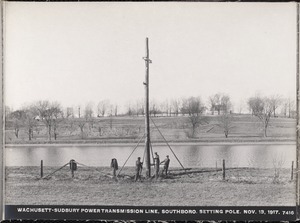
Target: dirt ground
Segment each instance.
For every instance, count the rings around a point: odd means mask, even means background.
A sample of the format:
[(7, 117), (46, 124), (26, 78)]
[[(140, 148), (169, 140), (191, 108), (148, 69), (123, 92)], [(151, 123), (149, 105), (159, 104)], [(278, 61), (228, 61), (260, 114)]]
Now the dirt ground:
[[(158, 205), (163, 205), (220, 206), (252, 206), (257, 205), (262, 206), (266, 205), (271, 206), (290, 206), (295, 205), (295, 180), (291, 181), (291, 170), (287, 169), (281, 169), (278, 178), (274, 178), (274, 169), (258, 169), (248, 168), (230, 169), (226, 170), (226, 180), (222, 180), (222, 171), (213, 169), (201, 169), (197, 168), (189, 170), (190, 174), (179, 175), (184, 172), (177, 169), (171, 169), (170, 175), (166, 178), (162, 177), (157, 180), (153, 179), (147, 180), (143, 178), (141, 182), (134, 182), (133, 178), (134, 174), (134, 168), (128, 167), (123, 169), (117, 180), (111, 177), (111, 169), (107, 167), (79, 167), (72, 180), (68, 165), (47, 179), (40, 179), (40, 167), (6, 167), (6, 197), (6, 204), (57, 205), (143, 205), (151, 206)], [(59, 167), (44, 167), (44, 176), (48, 175)]]

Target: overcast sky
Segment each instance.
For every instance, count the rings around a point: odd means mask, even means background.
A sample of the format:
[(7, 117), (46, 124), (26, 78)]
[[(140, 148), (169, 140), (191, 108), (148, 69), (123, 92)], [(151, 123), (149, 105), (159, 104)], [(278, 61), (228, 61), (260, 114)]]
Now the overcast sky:
[(295, 97), (296, 87), (296, 3), (196, 3), (190, 2), (180, 3), (176, 2), (170, 3), (101, 3), (73, 2), (71, 3), (5, 2), (5, 82), (6, 104), (16, 109), (24, 104), (43, 99), (60, 102), (64, 106), (72, 106), (83, 105), (91, 101), (95, 103), (104, 99), (123, 105), (144, 97), (145, 62), (141, 59), (145, 54), (145, 38), (149, 37), (150, 58), (154, 61), (150, 66), (150, 97), (159, 100), (195, 96), (201, 96), (205, 103), (210, 95), (220, 92), (229, 94), (236, 107), (240, 101), (257, 93), (264, 95), (278, 94), (287, 97)]

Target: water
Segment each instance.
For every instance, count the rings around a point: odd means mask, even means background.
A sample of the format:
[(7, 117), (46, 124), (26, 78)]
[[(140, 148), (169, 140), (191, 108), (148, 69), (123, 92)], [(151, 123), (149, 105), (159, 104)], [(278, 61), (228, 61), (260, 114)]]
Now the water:
[[(173, 151), (182, 163), (184, 167), (217, 167), (221, 167), (222, 160), (225, 159), (227, 167), (249, 167), (272, 168), (275, 162), (285, 167), (290, 167), (292, 161), (296, 161), (296, 144), (286, 144), (284, 145), (176, 145), (172, 146)], [(10, 146), (6, 148), (6, 166), (36, 166), (40, 165), (40, 160), (43, 160), (45, 166), (60, 166), (66, 163), (71, 159), (75, 159), (78, 162), (90, 166), (110, 166), (111, 158), (117, 158), (119, 165), (123, 165), (133, 150), (135, 146), (115, 146), (101, 145), (89, 146), (85, 145), (75, 146), (70, 145), (64, 146), (28, 146)], [(180, 167), (180, 165), (168, 147), (160, 145), (158, 146), (153, 145), (153, 152), (158, 152), (161, 160), (165, 159), (165, 155), (169, 155), (171, 160), (170, 167)], [(134, 152), (127, 162), (126, 166), (134, 166), (138, 155), (143, 159), (144, 147), (140, 146)]]

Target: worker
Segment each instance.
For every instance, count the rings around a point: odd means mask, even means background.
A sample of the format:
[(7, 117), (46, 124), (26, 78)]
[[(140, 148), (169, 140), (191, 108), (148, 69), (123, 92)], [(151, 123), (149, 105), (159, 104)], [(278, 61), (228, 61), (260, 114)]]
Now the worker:
[(135, 181), (138, 181), (136, 180), (141, 179), (140, 174), (142, 169), (142, 165), (143, 163), (139, 160), (141, 159), (139, 156), (136, 162), (136, 170)]
[(159, 169), (160, 161), (159, 156), (157, 152), (155, 152), (154, 162), (155, 168), (155, 174), (156, 180), (159, 176)]
[(118, 170), (118, 163), (116, 158), (113, 158), (111, 161), (111, 168), (113, 168), (113, 176), (115, 179), (116, 175), (116, 171)]
[(161, 162), (161, 164), (165, 164), (164, 165), (162, 173), (166, 172), (165, 173), (165, 176), (167, 176), (169, 165), (170, 162), (169, 155), (167, 155), (165, 160)]

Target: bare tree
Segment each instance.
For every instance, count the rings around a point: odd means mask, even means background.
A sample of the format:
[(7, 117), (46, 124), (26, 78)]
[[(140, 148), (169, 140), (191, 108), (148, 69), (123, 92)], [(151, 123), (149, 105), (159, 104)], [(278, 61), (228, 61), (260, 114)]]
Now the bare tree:
[(81, 118), (76, 121), (78, 126), (79, 126), (81, 134), (81, 137), (83, 140), (84, 136), (84, 128), (87, 123), (87, 120), (85, 118)]
[(170, 116), (171, 112), (171, 107), (168, 99), (164, 100), (160, 105), (160, 110), (162, 113), (162, 115), (166, 114), (166, 116)]
[(73, 133), (74, 131), (75, 133), (76, 127), (75, 129), (76, 123), (74, 118), (71, 118), (67, 120), (66, 125), (67, 129), (69, 133), (67, 133), (71, 136)]
[(66, 113), (65, 118), (69, 118), (70, 117), (74, 118), (74, 111), (73, 107), (67, 107), (66, 109)]
[(232, 104), (230, 100), (230, 97), (227, 95), (222, 95), (221, 98), (220, 102), (221, 104), (221, 109), (223, 113), (226, 113), (224, 114), (230, 113), (230, 109), (232, 108)]
[(189, 103), (188, 98), (182, 98), (181, 100), (181, 104), (180, 111), (182, 115), (189, 115), (190, 117), (191, 113), (189, 111)]
[(13, 109), (8, 106), (5, 106), (5, 117), (9, 117), (9, 116), (13, 111)]
[(232, 129), (234, 128), (232, 115), (231, 115), (227, 113), (224, 113), (219, 117), (217, 126), (219, 126), (224, 132), (226, 138), (228, 138), (228, 136)]
[(56, 102), (50, 102), (46, 100), (42, 101), (38, 101), (34, 106), (35, 111), (36, 111), (40, 118), (46, 126), (48, 130), (48, 138), (51, 142), (51, 133), (54, 122), (55, 116), (59, 114), (57, 113), (61, 113), (61, 111), (60, 104)]
[(64, 120), (64, 115), (61, 109), (59, 108), (61, 107), (57, 107), (55, 108), (56, 110), (53, 114), (53, 128), (54, 140), (57, 140), (58, 132), (59, 124), (61, 124)]
[(214, 112), (217, 111), (218, 111), (218, 115), (220, 111), (220, 96), (221, 98), (220, 94), (216, 94), (214, 95), (213, 95), (209, 97), (210, 109), (212, 115), (214, 115)]
[(203, 112), (204, 112), (205, 108), (200, 98), (201, 97), (189, 97), (191, 98), (184, 99), (183, 102), (182, 107), (181, 109), (183, 114), (188, 114), (189, 116), (187, 119), (189, 124), (191, 125), (191, 137), (194, 138), (195, 136), (196, 130), (199, 126), (200, 124), (207, 123), (206, 118), (202, 116)]
[(202, 102), (200, 97), (191, 97), (181, 100), (183, 101), (181, 109), (182, 110), (184, 114), (188, 114), (189, 116), (193, 114), (202, 114), (204, 112), (205, 108)]
[(155, 118), (156, 116), (159, 112), (159, 107), (158, 109), (157, 103), (153, 98), (150, 102), (149, 109), (150, 116), (152, 114)]
[(103, 132), (103, 127), (100, 121), (100, 120), (96, 122), (96, 127), (95, 127), (97, 130), (99, 134), (99, 136), (102, 136)]
[(91, 131), (94, 126), (95, 121), (94, 117), (93, 104), (94, 103), (90, 102), (85, 106), (84, 114), (84, 118), (86, 121), (87, 124), (88, 122), (89, 131)]
[(288, 101), (289, 103), (288, 99), (283, 99), (282, 102), (282, 106), (281, 113), (285, 116), (283, 117), (287, 117), (289, 104)]
[(212, 112), (212, 116), (216, 110), (220, 116), (221, 112), (225, 113), (229, 112), (232, 106), (229, 95), (218, 93), (209, 97), (210, 111)]
[(248, 102), (249, 108), (251, 108), (253, 115), (256, 116), (260, 120), (263, 127), (263, 133), (264, 137), (267, 137), (267, 130), (272, 113), (274, 110), (274, 108), (270, 98), (265, 97), (263, 98), (259, 96), (257, 96), (249, 98)]
[(14, 132), (17, 139), (19, 136), (19, 131), (21, 127), (22, 123), (23, 118), (24, 120), (25, 115), (25, 111), (23, 110), (17, 110), (13, 112), (11, 112), (8, 116), (7, 114), (7, 119), (10, 119), (12, 122), (12, 126), (13, 124)]
[(273, 111), (273, 117), (276, 117), (276, 110), (282, 103), (282, 97), (279, 95), (274, 95), (270, 97), (270, 100), (269, 98)]
[(25, 128), (26, 132), (28, 136), (28, 138), (30, 141), (33, 137), (33, 133), (34, 127), (35, 127), (37, 123), (35, 111), (33, 107), (29, 106), (23, 109), (24, 112), (21, 119)]
[(288, 106), (289, 116), (287, 117), (292, 118), (293, 118), (293, 113), (295, 110), (296, 104), (295, 106), (295, 101), (290, 98), (288, 100)]
[(180, 107), (180, 100), (176, 99), (172, 99), (171, 102), (171, 107), (174, 113), (174, 115), (178, 116)]
[(88, 103), (85, 107), (84, 113), (84, 117), (88, 118), (92, 118), (94, 114), (93, 107), (93, 103), (89, 102), (91, 103)]
[(127, 109), (126, 113), (129, 117), (130, 116), (134, 115), (134, 109), (132, 107), (130, 102), (128, 103), (127, 104)]
[(99, 118), (101, 114), (102, 118), (106, 113), (109, 106), (110, 105), (109, 100), (103, 100), (99, 102), (97, 107), (98, 111), (98, 116)]

